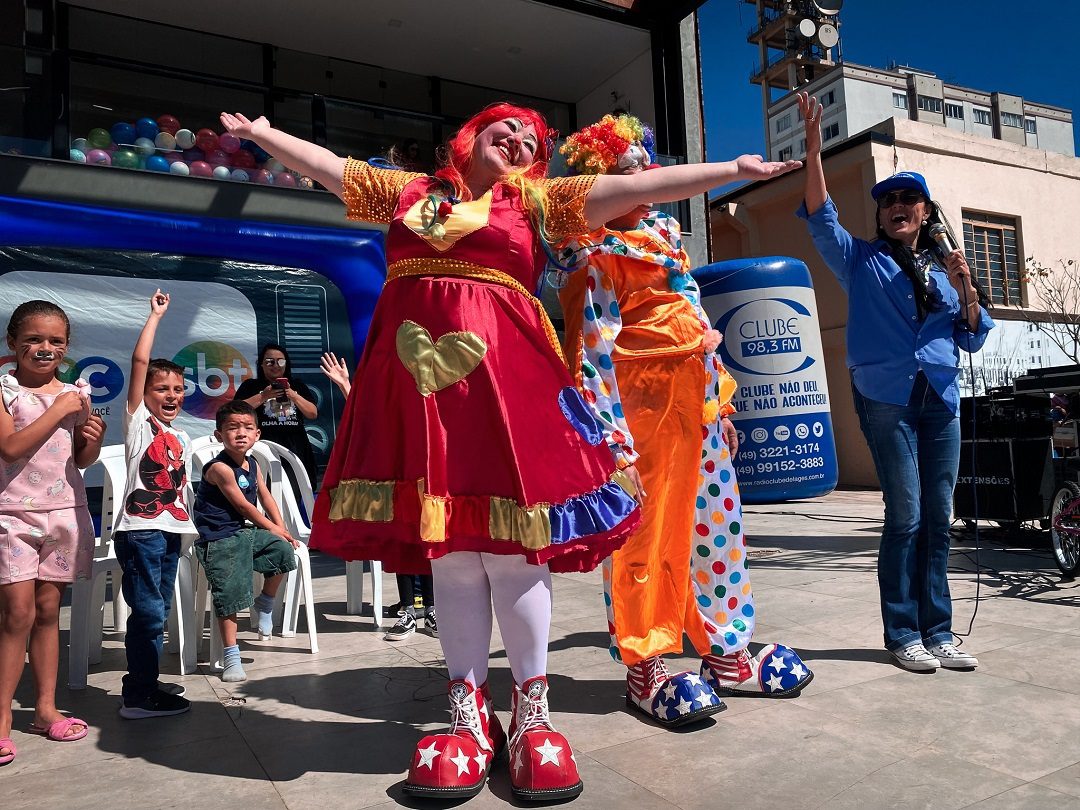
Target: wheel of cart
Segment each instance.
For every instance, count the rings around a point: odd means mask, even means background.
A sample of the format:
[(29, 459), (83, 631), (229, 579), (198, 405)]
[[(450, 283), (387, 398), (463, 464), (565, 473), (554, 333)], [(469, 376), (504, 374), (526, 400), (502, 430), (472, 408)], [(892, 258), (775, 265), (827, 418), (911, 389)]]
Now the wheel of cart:
[(1056, 564), (1066, 577), (1073, 577), (1080, 568), (1080, 485), (1072, 481), (1061, 481), (1052, 501), (1051, 522), (1050, 528), (1052, 549)]

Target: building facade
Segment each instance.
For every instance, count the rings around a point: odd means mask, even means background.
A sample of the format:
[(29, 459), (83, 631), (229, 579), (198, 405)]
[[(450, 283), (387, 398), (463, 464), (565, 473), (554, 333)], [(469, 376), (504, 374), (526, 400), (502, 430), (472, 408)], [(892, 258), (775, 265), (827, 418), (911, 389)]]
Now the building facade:
[[(890, 118), (845, 141), (827, 145), (822, 157), (830, 194), (839, 209), (841, 223), (855, 236), (872, 240), (876, 227), (876, 207), (868, 192), (875, 183), (900, 170), (924, 173), (935, 200), (941, 204), (974, 270), (992, 300), (991, 314), (998, 324), (982, 353), (974, 358), (975, 380), (971, 386), (964, 357), (961, 388), (966, 393), (1008, 383), (1034, 359), (1040, 364), (1064, 362), (1027, 317), (1041, 317), (1047, 306), (1033, 294), (1024, 278), (1025, 257), (1035, 257), (1045, 264), (1080, 257), (1073, 230), (1080, 213), (1080, 159), (908, 118)], [(847, 298), (842, 289), (814, 249), (804, 222), (794, 216), (803, 196), (803, 174), (798, 172), (768, 182), (744, 186), (712, 201), (713, 259), (721, 260), (752, 256), (785, 255), (800, 258), (810, 267), (816, 294), (831, 398), (842, 486), (876, 486), (874, 468), (854, 411), (846, 359)]]

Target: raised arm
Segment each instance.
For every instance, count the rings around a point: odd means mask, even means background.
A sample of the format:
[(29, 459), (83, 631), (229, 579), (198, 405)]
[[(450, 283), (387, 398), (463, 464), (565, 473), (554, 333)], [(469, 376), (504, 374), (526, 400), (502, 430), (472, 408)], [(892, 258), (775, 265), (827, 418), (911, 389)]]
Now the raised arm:
[(798, 168), (803, 164), (799, 161), (767, 162), (759, 155), (744, 155), (732, 161), (717, 163), (702, 163), (663, 167), (630, 175), (603, 175), (598, 177), (586, 200), (584, 213), (590, 230), (598, 227), (641, 205), (678, 201), (734, 181), (753, 181), (769, 179)]
[(823, 108), (814, 97), (809, 97), (806, 92), (797, 93), (799, 110), (803, 119), (806, 144), (806, 162), (804, 199), (808, 215), (812, 215), (824, 205), (828, 195), (821, 158), (821, 142), (820, 123)]
[(150, 312), (137, 341), (131, 360), (131, 369), (128, 382), (127, 413), (133, 414), (143, 401), (145, 383), (149, 364), (159, 322), (166, 312), (171, 298), (157, 289), (150, 299)]
[(225, 129), (238, 137), (251, 140), (288, 167), (312, 178), (339, 197), (343, 198), (343, 177), (346, 160), (325, 148), (273, 128), (263, 115), (252, 122), (240, 113), (231, 114), (222, 112), (220, 119)]

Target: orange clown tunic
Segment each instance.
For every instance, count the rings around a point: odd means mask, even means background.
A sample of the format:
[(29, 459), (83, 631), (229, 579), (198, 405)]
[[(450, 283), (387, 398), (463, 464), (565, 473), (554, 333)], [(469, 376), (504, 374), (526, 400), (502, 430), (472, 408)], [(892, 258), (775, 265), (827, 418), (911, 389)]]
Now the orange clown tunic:
[(712, 628), (701, 613), (692, 574), (691, 543), (695, 533), (695, 511), (703, 452), (703, 437), (721, 413), (728, 413), (735, 382), (701, 346), (708, 321), (697, 303), (697, 291), (674, 219), (654, 212), (632, 231), (599, 230), (561, 245), (561, 260), (577, 268), (560, 294), (566, 324), (565, 353), (584, 397), (598, 412), (610, 448), (620, 467), (635, 464), (646, 490), (641, 526), (605, 566), (605, 589), (613, 656), (630, 666), (652, 656), (681, 652), (684, 631), (701, 653), (710, 652)]

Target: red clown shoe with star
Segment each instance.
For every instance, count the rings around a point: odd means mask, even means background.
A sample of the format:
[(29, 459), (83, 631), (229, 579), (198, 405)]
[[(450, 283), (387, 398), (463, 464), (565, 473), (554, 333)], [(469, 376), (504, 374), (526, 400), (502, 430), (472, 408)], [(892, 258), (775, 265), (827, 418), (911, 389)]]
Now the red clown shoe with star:
[(701, 676), (717, 694), (726, 696), (745, 695), (777, 698), (794, 696), (813, 680), (813, 672), (808, 668), (795, 651), (784, 645), (770, 644), (763, 648), (757, 655), (752, 657), (745, 648), (729, 655), (705, 655), (701, 668)]
[(511, 787), (514, 796), (520, 801), (539, 802), (573, 798), (580, 794), (583, 788), (572, 749), (563, 735), (555, 731), (550, 723), (547, 696), (548, 688), (546, 676), (538, 676), (527, 681), (518, 688), (515, 684), (512, 701), (512, 716), (509, 747)]
[(448, 732), (424, 737), (417, 746), (403, 791), (411, 795), (449, 799), (473, 797), (483, 789), (492, 760), (503, 750), (506, 739), (498, 720), (491, 708), (486, 683), (478, 690), (464, 680), (452, 680), (449, 685), (451, 723)]

